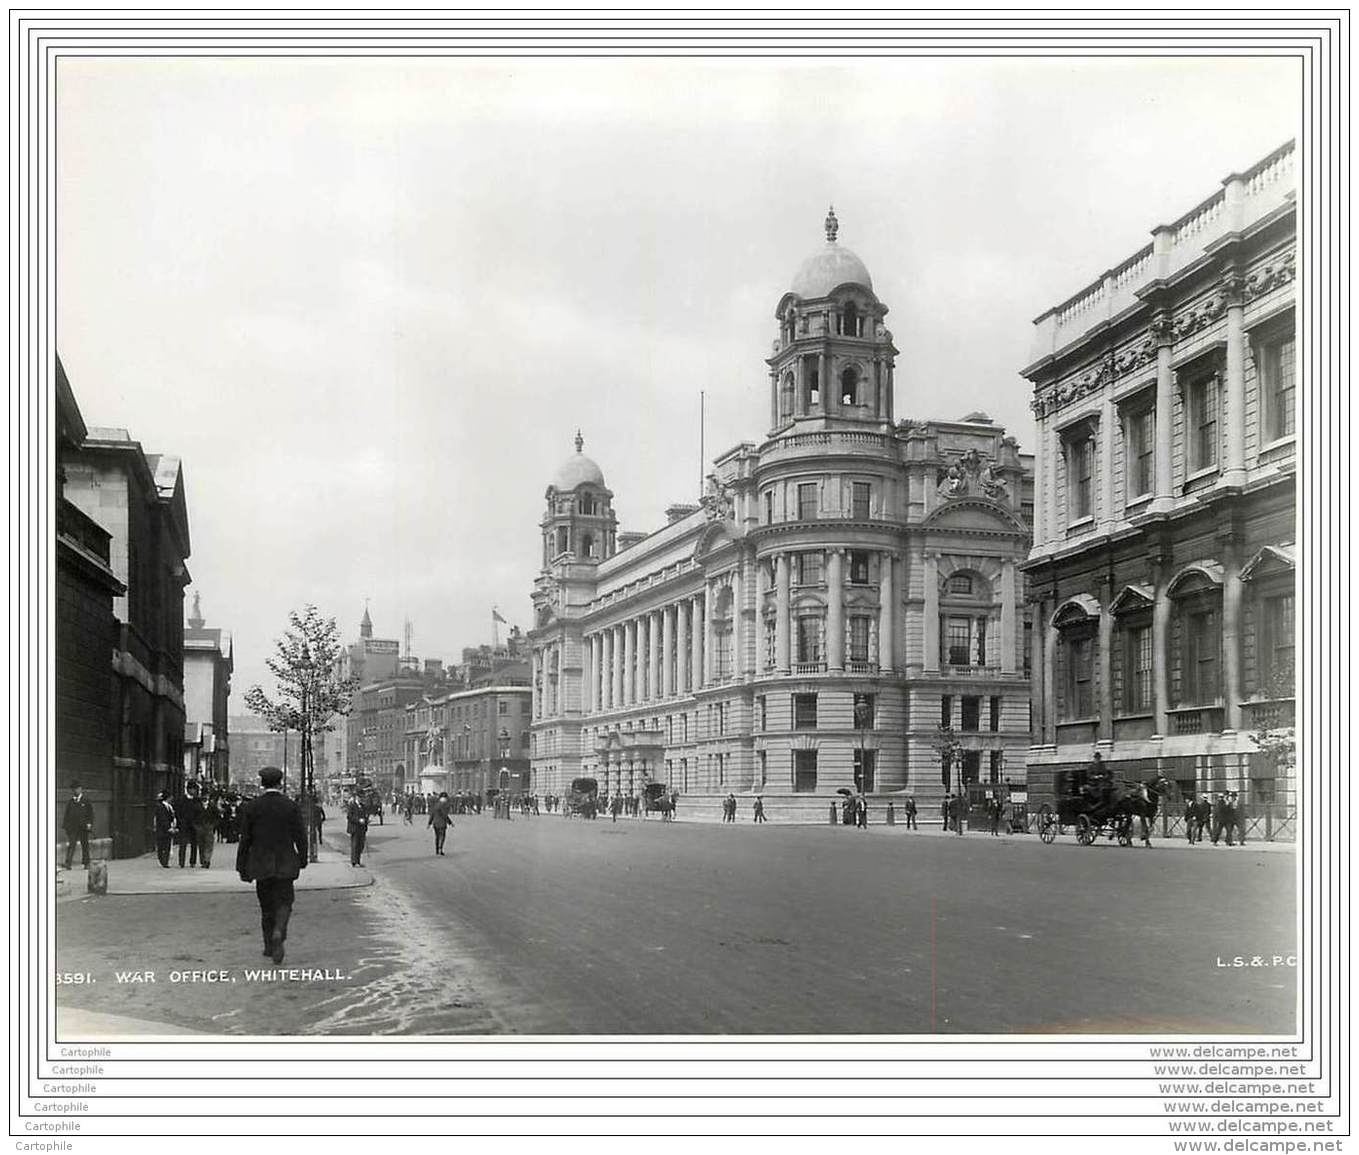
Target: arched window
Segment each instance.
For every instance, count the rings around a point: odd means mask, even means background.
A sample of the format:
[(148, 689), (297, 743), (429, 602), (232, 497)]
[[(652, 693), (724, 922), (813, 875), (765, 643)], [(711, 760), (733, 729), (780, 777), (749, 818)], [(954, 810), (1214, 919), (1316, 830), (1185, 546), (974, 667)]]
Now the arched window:
[(855, 304), (850, 301), (845, 304), (842, 315), (842, 334), (849, 336), (860, 337), (860, 319)]
[(595, 554), (592, 534), (587, 533), (582, 536), (581, 543), (582, 555), (588, 558), (593, 558)]
[(849, 366), (841, 374), (840, 405), (851, 406), (860, 404), (859, 393), (859, 373), (855, 367)]
[(596, 512), (596, 500), (594, 495), (587, 491), (581, 494), (579, 501), (579, 510), (582, 515), (594, 515)]
[(559, 527), (557, 534), (557, 553), (560, 554), (568, 552), (570, 543), (569, 530), (567, 527)]

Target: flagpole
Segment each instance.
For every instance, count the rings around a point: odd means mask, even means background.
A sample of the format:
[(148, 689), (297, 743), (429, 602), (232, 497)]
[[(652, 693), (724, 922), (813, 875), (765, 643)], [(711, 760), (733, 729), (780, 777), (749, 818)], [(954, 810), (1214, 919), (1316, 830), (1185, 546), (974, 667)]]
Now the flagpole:
[(493, 643), (493, 654), (492, 661), (494, 661), (494, 651), (498, 649), (498, 615), (496, 607), (493, 604), (492, 617)]
[(699, 496), (702, 497), (704, 492), (705, 451), (704, 447), (705, 425), (705, 393), (701, 389), (700, 394), (700, 459)]

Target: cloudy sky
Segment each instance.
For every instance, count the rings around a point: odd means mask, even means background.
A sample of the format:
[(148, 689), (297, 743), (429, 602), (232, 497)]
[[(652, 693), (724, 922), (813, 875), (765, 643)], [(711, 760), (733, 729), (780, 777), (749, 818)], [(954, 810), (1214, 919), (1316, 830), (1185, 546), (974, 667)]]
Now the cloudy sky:
[(489, 638), (491, 605), (527, 629), (544, 488), (580, 426), (627, 529), (656, 529), (668, 504), (697, 496), (699, 393), (706, 391), (708, 456), (765, 433), (772, 312), (802, 258), (822, 243), (822, 219), (833, 200), (845, 243), (868, 264), (899, 348), (897, 417), (950, 417), (981, 407), (1033, 447), (1027, 387), (1017, 372), (1029, 359), (1031, 319), (1146, 243), (1151, 225), (1177, 217), (1297, 130), (1297, 64), (1256, 59), (783, 62), (63, 60), (58, 71), (59, 350), (88, 423), (127, 427), (146, 449), (183, 457), (194, 546), (189, 568), (210, 623), (236, 631), (237, 694), (265, 675), (263, 661), (290, 608), (313, 600), (352, 636), (368, 597), (379, 636), (399, 637), (409, 617), (418, 656), (446, 658)]

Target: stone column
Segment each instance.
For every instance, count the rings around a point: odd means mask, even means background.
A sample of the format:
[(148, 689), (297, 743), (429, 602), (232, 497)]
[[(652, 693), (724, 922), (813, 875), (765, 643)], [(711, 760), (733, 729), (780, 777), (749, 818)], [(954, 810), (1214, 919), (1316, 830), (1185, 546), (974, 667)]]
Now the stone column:
[(1040, 624), (1044, 616), (1044, 604), (1041, 599), (1033, 604), (1033, 615), (1034, 627), (1031, 631), (1030, 642), (1031, 681), (1030, 690), (1032, 707), (1031, 712), (1031, 742), (1035, 745), (1043, 745), (1043, 711), (1048, 693), (1044, 657), (1043, 637)]
[(743, 572), (745, 565), (745, 558), (743, 553), (732, 578), (733, 609), (732, 638), (732, 674), (738, 682), (743, 679), (746, 667), (745, 657), (746, 635)]
[(789, 561), (787, 552), (776, 554), (776, 637), (775, 650), (776, 672), (787, 675), (790, 668), (791, 602), (789, 583)]
[(1105, 580), (1100, 582), (1101, 590), (1101, 610), (1098, 628), (1098, 671), (1099, 679), (1097, 740), (1112, 742), (1114, 736), (1113, 725), (1114, 708), (1112, 674), (1114, 634), (1114, 621), (1111, 608), (1114, 595), (1112, 581)]
[(828, 565), (828, 604), (827, 621), (828, 643), (827, 647), (828, 667), (831, 671), (843, 671), (845, 667), (845, 637), (843, 603), (843, 575), (844, 551), (838, 547), (830, 549)]
[(768, 635), (768, 624), (764, 611), (767, 590), (766, 581), (767, 569), (761, 560), (755, 559), (755, 599), (755, 630), (756, 636), (753, 669), (758, 678), (766, 668), (766, 656), (769, 644)]
[(667, 699), (673, 697), (675, 693), (674, 679), (676, 616), (677, 606), (665, 606), (662, 611), (662, 654), (661, 658), (662, 672), (662, 696)]
[(690, 638), (690, 611), (687, 601), (680, 601), (675, 606), (676, 646), (675, 689), (676, 693), (682, 695), (689, 691), (691, 663), (689, 656)]
[(1224, 279), (1223, 289), (1226, 296), (1226, 360), (1225, 405), (1226, 430), (1225, 467), (1221, 479), (1223, 485), (1242, 485), (1245, 481), (1245, 419), (1246, 396), (1245, 376), (1244, 277), (1233, 269)]
[(820, 403), (823, 412), (829, 412), (828, 401), (829, 394), (827, 378), (827, 358), (824, 348), (818, 358), (818, 375)]
[(1116, 410), (1110, 393), (1112, 386), (1106, 385), (1101, 414), (1100, 465), (1100, 485), (1101, 507), (1099, 517), (1099, 528), (1101, 533), (1111, 533), (1116, 519), (1115, 508), (1114, 450)]
[(1016, 635), (1017, 607), (1016, 579), (1017, 573), (1014, 560), (1007, 557), (1002, 563), (1001, 594), (1000, 667), (1002, 674), (1015, 673), (1018, 640)]
[(582, 661), (581, 706), (582, 714), (588, 714), (594, 711), (593, 660), (593, 636), (583, 636), (581, 645)]
[(542, 704), (541, 675), (542, 666), (541, 659), (541, 651), (535, 647), (531, 655), (531, 678), (533, 705), (533, 714), (535, 718), (543, 716)]
[(895, 664), (895, 609), (896, 595), (893, 569), (895, 558), (893, 553), (886, 551), (879, 556), (881, 557), (879, 646), (880, 668), (883, 673), (891, 673)]
[(1039, 550), (1046, 544), (1048, 531), (1045, 513), (1047, 480), (1046, 463), (1047, 443), (1045, 437), (1045, 418), (1035, 416), (1036, 442), (1038, 453), (1034, 483), (1033, 540), (1035, 550)]
[(1057, 429), (1053, 428), (1048, 433), (1047, 453), (1049, 473), (1047, 491), (1048, 508), (1045, 516), (1048, 528), (1049, 541), (1054, 544), (1061, 542), (1063, 535), (1063, 528), (1058, 514), (1057, 485), (1058, 471), (1061, 467), (1061, 438)]
[(716, 667), (715, 657), (714, 596), (712, 580), (705, 580), (703, 600), (704, 640), (703, 685), (711, 685), (715, 681)]
[(1174, 502), (1172, 444), (1175, 380), (1172, 366), (1173, 330), (1170, 315), (1162, 313), (1153, 321), (1151, 332), (1157, 343), (1157, 371), (1154, 428), (1155, 443), (1154, 460), (1155, 494), (1152, 508), (1158, 511), (1168, 510)]
[(613, 709), (620, 709), (626, 704), (624, 688), (625, 684), (624, 676), (625, 666), (625, 626), (621, 624), (614, 627), (613, 658), (614, 690), (612, 699)]
[(652, 611), (647, 615), (649, 628), (648, 635), (648, 650), (649, 668), (648, 696), (653, 702), (661, 697), (661, 646), (660, 641), (661, 623), (659, 611)]
[(1168, 590), (1168, 564), (1163, 559), (1155, 563), (1155, 594), (1153, 608), (1153, 681), (1155, 712), (1154, 733), (1163, 737), (1168, 733), (1170, 700), (1168, 671), (1170, 663), (1169, 647), (1171, 612), (1172, 608)]
[(624, 624), (624, 704), (628, 706), (637, 704), (637, 657), (638, 619), (633, 619)]
[(938, 558), (936, 553), (928, 552), (924, 556), (924, 671), (937, 673), (940, 669), (940, 619), (938, 573)]
[(691, 692), (696, 692), (704, 686), (705, 655), (704, 648), (705, 638), (704, 605), (703, 596), (692, 598), (691, 640), (692, 649)]
[(1044, 743), (1049, 744), (1056, 744), (1057, 699), (1056, 684), (1057, 631), (1051, 624), (1050, 615), (1045, 609), (1042, 625), (1044, 633), (1044, 655), (1045, 679), (1047, 691), (1044, 698), (1043, 708), (1044, 720)]
[(1241, 729), (1242, 714), (1241, 707), (1242, 692), (1241, 643), (1242, 581), (1240, 575), (1240, 560), (1235, 537), (1227, 532), (1219, 536), (1223, 544), (1224, 577), (1222, 597), (1223, 607), (1222, 651), (1223, 655), (1223, 693), (1225, 705), (1224, 730), (1234, 732)]

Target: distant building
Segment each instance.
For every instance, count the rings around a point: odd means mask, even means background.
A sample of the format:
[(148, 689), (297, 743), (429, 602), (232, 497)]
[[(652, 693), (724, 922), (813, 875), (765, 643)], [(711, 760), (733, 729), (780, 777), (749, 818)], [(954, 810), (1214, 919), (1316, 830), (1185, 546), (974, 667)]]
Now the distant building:
[(1297, 803), (1292, 768), (1261, 752), (1251, 735), (1293, 727), (1295, 701), (1297, 392), (1296, 305), (1296, 176), (1291, 142), (1223, 183), (1179, 220), (1152, 229), (1152, 242), (1037, 319), (1035, 358), (1027, 369), (1038, 427), (1038, 494), (1033, 552), (1025, 567), (1038, 625), (1034, 640), (1035, 742), (1028, 761), (1036, 802), (1059, 769), (1085, 764), (1096, 751), (1125, 779), (1145, 779), (1163, 771), (1184, 793), (1236, 789), (1256, 817), (1278, 820)]
[(181, 466), (177, 457), (147, 454), (125, 429), (88, 428), (78, 445), (69, 439), (61, 451), (65, 498), (108, 534), (109, 567), (125, 592), (114, 597), (113, 611), (119, 625), (112, 649), (114, 738), (113, 773), (105, 786), (92, 788), (97, 830), (102, 816), (107, 814), (115, 857), (140, 854), (151, 845), (151, 804), (159, 790), (177, 791), (183, 779), (185, 722), (183, 687), (183, 591), (190, 579), (185, 563), (190, 554), (189, 526)]
[(446, 691), (448, 687), (445, 679), (408, 671), (365, 685), (356, 693), (350, 715), (347, 720), (350, 773), (345, 778), (361, 775), (373, 781), (384, 794), (405, 792), (418, 784), (417, 768), (408, 762), (406, 755), (407, 705), (425, 696)]
[[(393, 677), (398, 673), (400, 662), (400, 643), (394, 639), (382, 639), (373, 637), (373, 625), (369, 611), (365, 606), (359, 629), (359, 639), (345, 646), (336, 665), (336, 676), (342, 679), (357, 678), (360, 685)], [(352, 712), (347, 716), (339, 716), (332, 720), (331, 729), (316, 737), (315, 758), (318, 785), (333, 778), (341, 780), (353, 778), (358, 770), (357, 747), (352, 744), (358, 737), (358, 727)], [(357, 710), (358, 698), (356, 694), (350, 710)]]
[(191, 778), (202, 778), (225, 786), (230, 780), (229, 704), (233, 658), (231, 633), (221, 629), (207, 627), (201, 613), (199, 598), (195, 593), (192, 612), (184, 636), (184, 676), (186, 723), (185, 742), (185, 774)]
[(114, 600), (127, 591), (110, 566), (110, 533), (65, 497), (65, 462), (82, 447), (88, 432), (60, 361), (56, 360), (56, 544), (55, 781), (57, 804), (53, 809), (60, 842), (63, 802), (71, 786), (79, 781), (95, 806), (95, 843), (109, 840), (110, 805), (117, 789), (119, 772), (115, 766), (117, 703), (109, 661), (118, 648), (118, 622), (113, 611)]
[(232, 715), (228, 721), (231, 744), (230, 782), (238, 788), (259, 789), (259, 771), (268, 765), (286, 769), (285, 786), (290, 794), (301, 789), (300, 768), (301, 764), (300, 735), (295, 731), (289, 731), (286, 736), (281, 732), (270, 730), (264, 719), (254, 714)]
[(468, 689), (494, 684), (507, 685), (528, 685), (530, 674), (530, 656), (528, 642), (519, 627), (515, 625), (504, 643), (464, 648), (461, 652), (461, 661), (453, 670), (454, 679)]
[(484, 796), (492, 788), (518, 795), (532, 789), (529, 758), (531, 717), (531, 688), (526, 685), (489, 685), (415, 700), (405, 707), (405, 765), (412, 768), (406, 779), (411, 791), (469, 793)]

